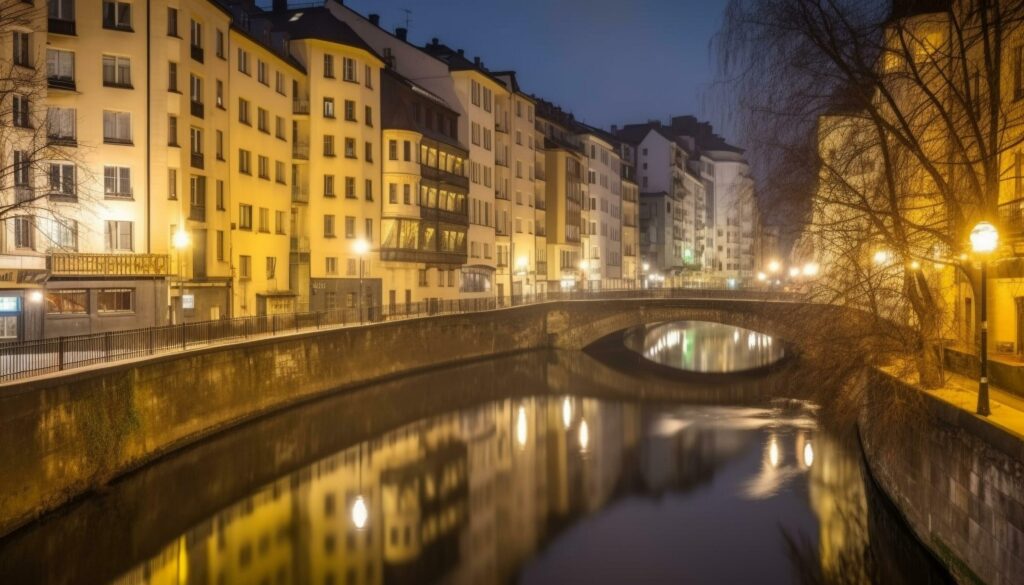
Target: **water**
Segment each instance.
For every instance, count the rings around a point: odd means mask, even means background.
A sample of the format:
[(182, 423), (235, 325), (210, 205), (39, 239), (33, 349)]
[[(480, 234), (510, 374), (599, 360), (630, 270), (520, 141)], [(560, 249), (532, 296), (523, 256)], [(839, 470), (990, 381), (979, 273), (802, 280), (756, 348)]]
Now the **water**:
[(779, 361), (785, 354), (783, 344), (762, 333), (722, 324), (697, 321), (677, 321), (644, 326), (626, 333), (625, 342), (627, 346), (655, 363), (690, 372), (709, 373), (732, 373), (758, 369)]
[(941, 583), (947, 580), (864, 476), (856, 445), (824, 424), (806, 392), (775, 376), (729, 383), (681, 382), (607, 363), (580, 352), (534, 352), (416, 375), (318, 401), (246, 425), (149, 466), (76, 505), (0, 543), (0, 583), (228, 584), (485, 583)]

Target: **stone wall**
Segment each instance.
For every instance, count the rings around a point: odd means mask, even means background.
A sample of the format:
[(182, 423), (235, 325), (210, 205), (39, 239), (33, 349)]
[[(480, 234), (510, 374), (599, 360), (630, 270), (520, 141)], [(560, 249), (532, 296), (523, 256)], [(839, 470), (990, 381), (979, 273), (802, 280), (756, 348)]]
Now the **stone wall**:
[(959, 582), (1004, 585), (1024, 583), (1024, 441), (1021, 437), (992, 425), (976, 416), (903, 385), (881, 374), (866, 378), (865, 406), (861, 413), (859, 428), (868, 464), (876, 481), (901, 511), (918, 536), (947, 566)]

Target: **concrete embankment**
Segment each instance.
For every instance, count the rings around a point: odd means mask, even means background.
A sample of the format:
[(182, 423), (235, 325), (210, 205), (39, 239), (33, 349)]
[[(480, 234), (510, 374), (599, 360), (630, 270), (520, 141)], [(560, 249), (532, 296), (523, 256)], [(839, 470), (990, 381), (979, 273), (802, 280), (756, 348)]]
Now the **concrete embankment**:
[(867, 461), (874, 479), (902, 513), (921, 541), (933, 551), (961, 583), (985, 583), (991, 585), (1024, 584), (1024, 441), (1020, 435), (989, 422), (971, 412), (877, 371), (864, 379), (865, 406), (861, 413), (859, 427)]

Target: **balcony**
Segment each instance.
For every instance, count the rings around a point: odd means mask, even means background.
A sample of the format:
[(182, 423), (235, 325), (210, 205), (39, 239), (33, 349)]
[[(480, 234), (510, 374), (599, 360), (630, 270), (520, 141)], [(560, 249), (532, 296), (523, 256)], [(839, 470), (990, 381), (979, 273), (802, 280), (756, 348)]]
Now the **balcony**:
[(204, 169), (204, 157), (203, 153), (191, 152), (191, 166), (198, 169)]
[(16, 203), (25, 203), (31, 201), (35, 197), (33, 188), (25, 185), (15, 185), (15, 199)]
[(310, 239), (307, 237), (298, 237), (294, 236), (290, 238), (290, 250), (293, 252), (310, 252)]
[(420, 214), (422, 219), (429, 220), (434, 220), (459, 225), (469, 225), (468, 213), (464, 212), (460, 213), (446, 210), (428, 207), (420, 207)]
[(190, 49), (191, 57), (194, 60), (200, 63), (204, 63), (204, 50), (201, 46), (191, 45)]
[(546, 173), (544, 168), (539, 167), (535, 169), (535, 175), (534, 175), (536, 180), (545, 181), (546, 179)]
[(535, 208), (538, 210), (546, 210), (546, 199), (543, 197), (535, 197)]
[(1024, 236), (1024, 198), (1020, 198), (1009, 202), (998, 205), (1000, 223), (1007, 236), (1012, 237), (1017, 237)]
[(204, 105), (202, 102), (192, 101), (190, 103), (190, 109), (192, 116), (202, 119), (204, 118)]
[(76, 22), (73, 20), (68, 20), (53, 18), (48, 18), (48, 32), (51, 34), (57, 34), (73, 36), (76, 35)]
[(294, 99), (293, 102), (293, 115), (309, 115), (310, 111), (310, 103), (308, 99)]
[(73, 147), (77, 146), (77, 140), (75, 136), (69, 136), (55, 135), (47, 134), (47, 144), (54, 146)]
[(469, 188), (469, 181), (467, 177), (456, 175), (440, 169), (421, 164), (421, 177), (424, 179), (467, 189)]
[(48, 89), (76, 91), (76, 83), (74, 78), (53, 76), (47, 78)]
[(452, 253), (446, 252), (407, 249), (380, 249), (381, 261), (409, 262), (421, 262), (431, 264), (460, 265), (465, 264), (468, 258), (465, 251)]
[(189, 219), (195, 221), (206, 222), (206, 209), (205, 205), (190, 205), (189, 215)]
[(50, 256), (47, 262), (51, 275), (72, 276), (166, 276), (170, 274), (169, 267), (169, 256), (164, 254), (93, 254), (57, 253)]
[(506, 192), (499, 189), (498, 188), (495, 192), (495, 198), (499, 200), (503, 200), (507, 201), (510, 200), (509, 194)]
[(292, 153), (293, 159), (304, 160), (309, 160), (309, 153), (310, 151), (308, 143), (293, 142)]
[(309, 190), (308, 186), (293, 183), (291, 193), (291, 199), (293, 203), (309, 203)]

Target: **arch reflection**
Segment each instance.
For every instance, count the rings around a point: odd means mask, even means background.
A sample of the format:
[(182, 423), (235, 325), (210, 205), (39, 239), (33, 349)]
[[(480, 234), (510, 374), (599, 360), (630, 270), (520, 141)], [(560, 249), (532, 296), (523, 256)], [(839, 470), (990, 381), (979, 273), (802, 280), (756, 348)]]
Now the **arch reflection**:
[(702, 373), (722, 373), (739, 372), (763, 367), (779, 361), (785, 354), (784, 345), (769, 335), (733, 326), (703, 321), (679, 321), (645, 326), (627, 334), (625, 338), (627, 347), (642, 354), (645, 358), (656, 363), (686, 371)]

